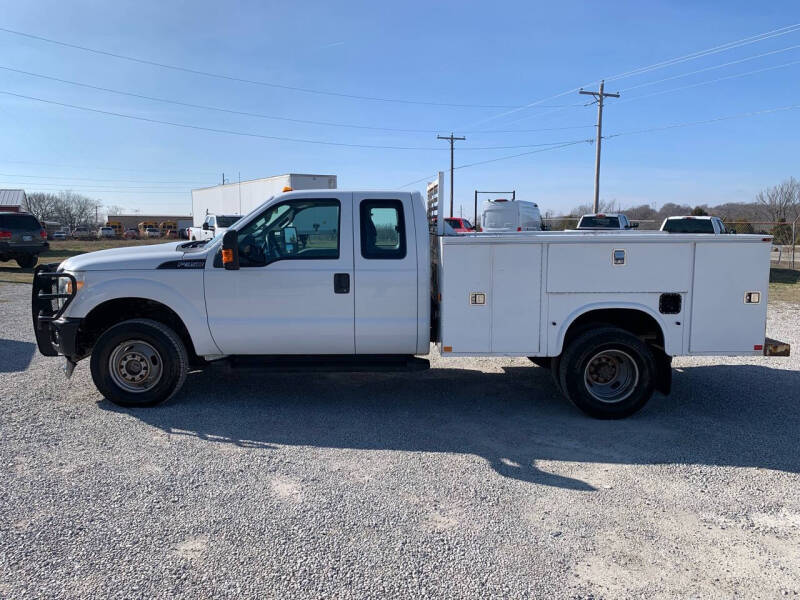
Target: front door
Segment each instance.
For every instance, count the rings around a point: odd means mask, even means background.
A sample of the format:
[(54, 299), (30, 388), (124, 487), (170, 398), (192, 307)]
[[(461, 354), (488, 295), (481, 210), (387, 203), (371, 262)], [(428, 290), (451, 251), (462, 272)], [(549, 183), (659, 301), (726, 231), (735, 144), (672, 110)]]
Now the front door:
[(355, 353), (354, 328), (352, 194), (333, 191), (325, 194), (311, 193), (307, 198), (296, 196), (270, 204), (238, 231), (240, 270), (232, 270), (211, 266), (205, 270), (205, 293), (210, 331), (220, 350), (226, 354), (267, 354), (272, 355), (351, 354)]

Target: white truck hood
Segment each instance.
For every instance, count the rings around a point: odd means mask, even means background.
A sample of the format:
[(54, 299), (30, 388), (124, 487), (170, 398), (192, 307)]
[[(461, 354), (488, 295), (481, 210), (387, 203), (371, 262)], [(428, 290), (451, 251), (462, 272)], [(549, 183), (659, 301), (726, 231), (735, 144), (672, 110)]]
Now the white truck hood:
[(86, 253), (69, 258), (60, 264), (60, 269), (69, 271), (141, 270), (154, 269), (165, 262), (179, 260), (185, 257), (194, 260), (204, 260), (207, 254), (205, 246), (186, 253), (180, 246), (187, 244), (186, 241), (140, 246), (135, 246), (110, 249)]

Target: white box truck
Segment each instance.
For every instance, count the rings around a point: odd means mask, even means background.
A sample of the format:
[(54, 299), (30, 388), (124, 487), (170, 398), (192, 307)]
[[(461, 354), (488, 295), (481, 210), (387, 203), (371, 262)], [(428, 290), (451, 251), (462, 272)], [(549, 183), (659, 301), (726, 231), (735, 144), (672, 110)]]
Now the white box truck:
[(337, 175), (299, 174), (286, 174), (275, 176), (227, 184), (192, 190), (192, 205), (193, 225), (198, 228), (204, 223), (207, 215), (245, 215), (274, 195), (280, 194), (287, 188), (294, 190), (321, 189), (337, 189)]
[(587, 414), (601, 418), (622, 418), (640, 409), (657, 390), (669, 393), (672, 357), (682, 355), (788, 355), (789, 345), (765, 338), (771, 237), (758, 235), (716, 236), (654, 232), (612, 236), (596, 232), (561, 232), (431, 235), (423, 196), (407, 192), (313, 190), (277, 194), (220, 236), (207, 241), (169, 243), (92, 252), (36, 268), (32, 290), (32, 312), (39, 351), (48, 356), (63, 355), (68, 376), (78, 361), (90, 356), (92, 379), (107, 399), (125, 406), (147, 406), (167, 400), (179, 390), (189, 371), (219, 360), (274, 370), (409, 370), (427, 367), (432, 342), (444, 356), (521, 356), (551, 370), (556, 387)]

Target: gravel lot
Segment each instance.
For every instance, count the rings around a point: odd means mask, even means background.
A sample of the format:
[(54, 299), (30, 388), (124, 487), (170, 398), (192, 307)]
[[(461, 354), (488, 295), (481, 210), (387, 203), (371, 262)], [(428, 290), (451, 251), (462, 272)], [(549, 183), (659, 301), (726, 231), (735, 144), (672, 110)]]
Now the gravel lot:
[[(67, 384), (58, 361), (34, 353), (28, 285), (0, 283), (0, 597), (117, 597), (500, 597), (612, 598), (621, 597), (793, 597), (800, 593), (800, 359), (678, 359), (671, 397), (657, 396), (639, 415), (621, 422), (589, 420), (554, 393), (548, 373), (524, 360), (433, 360), (434, 370), (415, 374), (302, 375), (229, 374), (218, 368), (190, 375), (182, 392), (166, 406), (126, 411), (104, 401), (92, 385), (86, 361)], [(772, 306), (768, 332), (800, 348), (796, 305)]]

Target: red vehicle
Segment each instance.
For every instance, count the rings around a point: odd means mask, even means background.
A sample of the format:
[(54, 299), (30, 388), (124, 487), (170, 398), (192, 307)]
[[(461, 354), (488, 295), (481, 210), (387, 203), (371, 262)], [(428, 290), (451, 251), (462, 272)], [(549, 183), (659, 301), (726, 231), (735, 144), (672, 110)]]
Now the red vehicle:
[(474, 231), (473, 227), (467, 219), (461, 218), (451, 217), (449, 218), (445, 218), (445, 222), (457, 233), (466, 233)]

